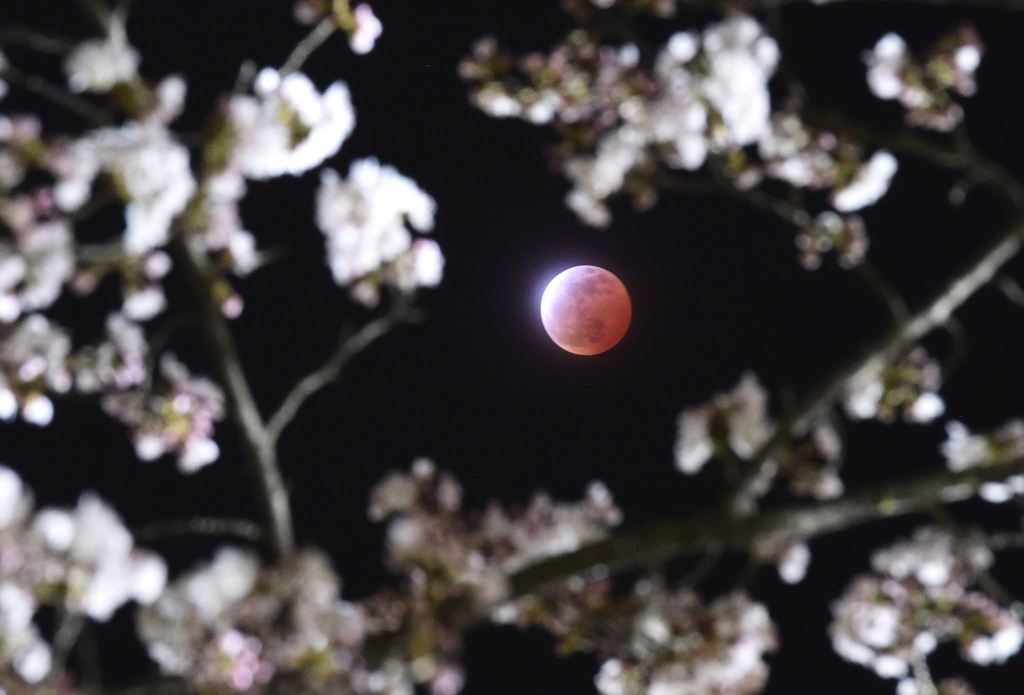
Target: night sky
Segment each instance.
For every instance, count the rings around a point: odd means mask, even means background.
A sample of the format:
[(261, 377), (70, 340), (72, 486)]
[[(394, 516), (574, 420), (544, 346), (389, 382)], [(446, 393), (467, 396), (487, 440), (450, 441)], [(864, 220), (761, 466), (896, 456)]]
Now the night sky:
[[(381, 561), (383, 529), (365, 519), (368, 489), (388, 472), (426, 455), (463, 481), (471, 509), (494, 497), (516, 504), (543, 487), (559, 499), (577, 499), (591, 479), (607, 482), (631, 524), (700, 511), (721, 487), (715, 465), (690, 478), (675, 471), (672, 454), (678, 412), (734, 385), (745, 370), (754, 370), (771, 392), (774, 413), (885, 330), (886, 314), (858, 277), (828, 262), (816, 273), (800, 268), (791, 228), (727, 196), (665, 195), (654, 210), (639, 214), (620, 204), (609, 230), (584, 228), (562, 204), (568, 186), (544, 156), (555, 135), (524, 123), (491, 119), (470, 107), (455, 67), (476, 39), (489, 33), (516, 50), (549, 49), (571, 26), (553, 0), (376, 0), (385, 31), (373, 54), (357, 58), (339, 38), (315, 55), (305, 70), (321, 88), (338, 78), (349, 82), (358, 118), (355, 133), (329, 163), (343, 173), (354, 158), (373, 155), (414, 179), (438, 204), (436, 236), (448, 260), (443, 286), (425, 293), (426, 323), (397, 330), (355, 361), (338, 384), (316, 396), (283, 437), (280, 460), (290, 485), (299, 542), (325, 549), (343, 578), (346, 598), (363, 597), (390, 579)], [(969, 19), (989, 47), (979, 75), (979, 95), (966, 102), (968, 128), (978, 148), (1023, 176), (1024, 75), (1020, 71), (1024, 15), (851, 1), (835, 7), (794, 6), (784, 9), (782, 47), (816, 103), (888, 129), (900, 126), (900, 107), (869, 98), (860, 55), (889, 29), (919, 49)], [(88, 402), (59, 402), (55, 424), (42, 430), (19, 424), (0, 428), (0, 460), (20, 472), (45, 504), (72, 504), (83, 489), (96, 489), (134, 526), (197, 514), (259, 518), (259, 506), (228, 424), (219, 429), (223, 458), (195, 476), (183, 477), (170, 461), (137, 463), (125, 431)], [(317, 173), (252, 185), (242, 215), (262, 247), (288, 247), (284, 258), (238, 284), (248, 305), (234, 328), (262, 412), (271, 412), (295, 380), (329, 355), (342, 325), (367, 319), (331, 281), (312, 211)], [(177, 128), (197, 132), (218, 95), (230, 90), (242, 60), (278, 66), (306, 30), (291, 19), (290, 1), (137, 0), (128, 29), (149, 79), (178, 72), (189, 78), (189, 108)], [(795, 587), (784, 586), (770, 567), (760, 571), (750, 590), (770, 608), (781, 630), (782, 650), (771, 658), (770, 694), (892, 693), (895, 685), (833, 655), (826, 633), (830, 603), (867, 563), (872, 549), (912, 530), (921, 518), (879, 524), (814, 543), (809, 579)], [(873, 262), (915, 307), (998, 231), (1007, 214), (996, 196), (979, 190), (960, 208), (945, 202), (955, 176), (905, 158), (889, 195), (866, 212)], [(968, 357), (943, 388), (949, 415), (981, 431), (1023, 414), (1024, 311), (988, 287), (959, 312), (968, 337)], [(537, 308), (544, 283), (560, 270), (581, 263), (615, 271), (632, 293), (634, 326), (616, 350), (582, 359), (557, 349), (543, 333)], [(544, 635), (483, 627), (466, 640), (469, 695), (591, 693), (596, 663), (585, 657), (558, 659)], [(844, 476), (848, 486), (939, 467), (942, 426), (852, 424)], [(68, 0), (13, 0), (0, 5), (0, 25), (10, 22), (83, 37), (90, 28)], [(140, 646), (123, 641), (132, 616), (125, 610), (99, 630), (111, 683), (137, 683), (153, 671)], [(934, 660), (936, 676), (964, 673), (985, 694), (1020, 693), (1024, 656), (1001, 668), (980, 669), (961, 662), (945, 647)], [(180, 571), (210, 554), (214, 540), (177, 539), (152, 544)], [(101, 297), (58, 307), (57, 317), (97, 332), (104, 302)], [(727, 590), (743, 570), (740, 560), (728, 557), (700, 588), (709, 596)], [(716, 18), (712, 13), (682, 13), (676, 19), (647, 26), (654, 38)], [(955, 509), (959, 519), (1013, 523), (1011, 511), (970, 504)], [(204, 345), (186, 332), (173, 345), (197, 371), (205, 364)], [(34, 109), (70, 128), (75, 122), (16, 95), (3, 102), (3, 111)], [(1024, 581), (1024, 563), (1018, 555), (995, 567), (1012, 590)], [(57, 64), (11, 48), (12, 63), (57, 75)], [(926, 342), (942, 358), (950, 353), (950, 340), (939, 331)], [(1019, 259), (1007, 271), (1024, 280)]]

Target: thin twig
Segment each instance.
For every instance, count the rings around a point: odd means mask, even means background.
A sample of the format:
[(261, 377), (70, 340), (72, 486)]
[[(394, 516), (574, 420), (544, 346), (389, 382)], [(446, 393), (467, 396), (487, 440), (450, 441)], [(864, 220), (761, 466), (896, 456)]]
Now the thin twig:
[[(53, 643), (51, 672), (59, 677), (65, 670), (68, 658), (74, 648), (85, 622), (85, 616), (78, 614), (61, 611)], [(58, 693), (57, 687), (43, 689), (44, 693)]]
[(135, 540), (145, 542), (167, 538), (191, 536), (233, 537), (247, 541), (258, 542), (264, 538), (264, 533), (257, 523), (242, 519), (196, 517), (196, 518), (155, 522), (133, 530)]
[(884, 277), (869, 259), (864, 258), (856, 267), (856, 272), (877, 298), (885, 304), (895, 325), (899, 325), (906, 322), (910, 316), (910, 311), (906, 302), (896, 289)]
[(47, 54), (61, 56), (70, 52), (75, 47), (75, 41), (69, 38), (44, 34), (29, 28), (16, 26), (0, 28), (0, 45), (16, 45), (26, 47)]
[(170, 247), (178, 259), (178, 267), (182, 268), (195, 294), (203, 321), (203, 326), (211, 346), (211, 357), (218, 377), (228, 396), (230, 414), (239, 432), (244, 455), (260, 485), (268, 530), (267, 536), (276, 554), (282, 559), (290, 556), (294, 550), (293, 525), (287, 490), (280, 471), (276, 454), (248, 383), (231, 331), (218, 303), (214, 298), (212, 285), (216, 280), (210, 261), (202, 252), (191, 247), (179, 235)]
[(76, 96), (57, 85), (51, 83), (36, 75), (24, 73), (8, 64), (2, 71), (0, 75), (15, 85), (23, 88), (81, 117), (94, 125), (105, 125), (109, 123), (109, 118), (103, 111), (87, 101)]
[(364, 326), (354, 334), (342, 338), (333, 354), (318, 368), (302, 379), (285, 398), (275, 413), (269, 418), (267, 426), (267, 436), (272, 446), (276, 445), (282, 433), (291, 422), (308, 399), (337, 379), (346, 365), (354, 358), (376, 341), (388, 333), (399, 324), (415, 321), (420, 317), (412, 308), (409, 301), (403, 300), (396, 303), (388, 313)]
[(298, 71), (318, 48), (338, 30), (337, 19), (332, 15), (320, 21), (308, 35), (296, 46), (288, 57), (280, 70), (280, 74), (284, 76)]
[(1016, 280), (1009, 275), (1003, 274), (998, 279), (997, 286), (1010, 302), (1019, 307), (1024, 308), (1024, 290)]
[(113, 15), (110, 9), (103, 0), (76, 0), (79, 6), (84, 14), (91, 19), (100, 31), (105, 33), (109, 32), (112, 23)]

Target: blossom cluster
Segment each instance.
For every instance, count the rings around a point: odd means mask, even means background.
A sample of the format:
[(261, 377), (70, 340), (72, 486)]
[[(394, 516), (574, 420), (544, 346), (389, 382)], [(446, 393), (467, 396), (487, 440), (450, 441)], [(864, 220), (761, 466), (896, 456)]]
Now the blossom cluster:
[(314, 551), (301, 552), (280, 568), (261, 568), (258, 556), (235, 548), (222, 548), (211, 561), (176, 579), (157, 602), (138, 612), (138, 630), (151, 656), (164, 673), (185, 676), (194, 687), (211, 692), (257, 692), (273, 678), (295, 677), (328, 691), (363, 693), (390, 692), (372, 685), (383, 677), (364, 668), (359, 652), (368, 626), (363, 609), (341, 599), (338, 581), (326, 558)]
[(317, 222), (326, 239), (328, 262), (336, 283), (351, 286), (352, 297), (366, 305), (373, 306), (379, 302), (381, 286), (389, 286), (407, 294), (419, 287), (431, 287), (440, 284), (445, 260), (437, 243), (427, 238), (413, 238), (409, 228), (428, 233), (434, 226), (435, 202), (409, 178), (372, 158), (353, 161), (347, 179), (341, 179), (334, 170), (324, 170), (317, 196)]
[(964, 26), (935, 45), (924, 60), (918, 61), (910, 52), (903, 38), (893, 32), (885, 34), (865, 56), (868, 84), (872, 92), (881, 99), (896, 100), (906, 109), (906, 119), (909, 124), (940, 131), (952, 131), (963, 119), (963, 108), (950, 95), (971, 96), (976, 92), (975, 74), (980, 64), (985, 49), (974, 28)]
[(41, 605), (59, 606), (70, 615), (83, 615), (98, 621), (108, 621), (115, 611), (127, 602), (152, 603), (162, 594), (166, 579), (166, 566), (155, 554), (135, 548), (131, 535), (111, 508), (93, 494), (84, 494), (73, 510), (50, 508), (34, 510), (31, 495), (19, 477), (10, 469), (0, 466), (0, 676), (10, 667), (24, 683), (40, 683), (50, 675), (52, 662), (51, 647), (41, 636), (34, 619)]
[[(212, 425), (223, 416), (224, 397), (218, 385), (193, 377), (172, 355), (151, 356), (145, 322), (158, 320), (167, 307), (163, 284), (174, 269), (175, 237), (212, 261), (205, 269), (213, 297), (228, 318), (239, 315), (244, 304), (228, 276), (251, 273), (264, 260), (254, 236), (245, 226), (239, 209), (250, 181), (306, 173), (335, 155), (352, 131), (356, 119), (346, 83), (337, 81), (321, 92), (304, 73), (265, 68), (220, 101), (202, 141), (201, 162), (170, 126), (185, 108), (187, 88), (184, 78), (172, 75), (152, 84), (139, 73), (140, 54), (129, 43), (121, 15), (113, 14), (105, 34), (70, 48), (63, 66), (69, 89), (103, 100), (115, 120), (97, 116), (97, 125), (75, 136), (46, 133), (35, 116), (0, 116), (0, 223), (10, 235), (0, 240), (0, 419), (21, 418), (37, 425), (49, 424), (54, 414), (53, 397), (71, 389), (99, 396), (106, 411), (132, 428), (136, 453), (147, 461), (172, 452), (184, 471), (194, 471), (218, 458)], [(406, 224), (421, 233), (432, 230), (436, 204), (409, 179), (369, 159), (354, 163), (347, 181), (327, 171), (316, 203), (335, 277), (365, 304), (374, 304), (383, 285), (405, 292), (440, 283), (444, 260), (436, 242), (413, 238)], [(120, 284), (124, 302), (107, 320), (107, 336), (75, 351), (70, 332), (40, 313), (52, 307), (69, 287), (77, 296), (93, 294), (111, 276)], [(353, 42), (368, 51), (381, 27), (367, 4), (347, 14), (347, 2), (331, 4)], [(76, 226), (115, 203), (124, 209), (119, 234), (96, 243), (76, 242)]]
[(278, 568), (262, 567), (256, 555), (232, 548), (222, 548), (210, 562), (178, 578), (156, 603), (139, 612), (139, 631), (151, 655), (165, 673), (182, 676), (195, 687), (214, 691), (261, 692), (267, 684), (288, 682), (320, 692), (373, 693), (412, 693), (416, 684), (428, 685), (435, 695), (455, 695), (464, 681), (458, 658), (465, 623), (507, 599), (506, 577), (525, 565), (600, 538), (620, 517), (605, 488), (592, 485), (585, 502), (559, 505), (540, 495), (522, 513), (510, 513), (494, 505), (477, 518), (462, 513), (460, 485), (449, 475), (437, 472), (431, 463), (421, 459), (408, 474), (393, 473), (373, 489), (369, 511), (372, 520), (388, 521), (388, 562), (403, 578), (400, 588), (383, 590), (359, 603), (341, 600), (338, 581), (325, 557), (311, 551), (301, 552)]
[(498, 619), (524, 626), (541, 626), (553, 633), (563, 654), (579, 651), (593, 652), (603, 663), (594, 681), (601, 695), (643, 695), (647, 693), (672, 693), (680, 695), (752, 695), (762, 691), (768, 679), (768, 667), (763, 658), (778, 646), (775, 630), (766, 608), (741, 592), (732, 592), (706, 604), (692, 589), (668, 590), (661, 581), (642, 580), (625, 596), (616, 595), (609, 579), (586, 581), (578, 578), (546, 595), (527, 598), (499, 610)]
[(892, 422), (900, 412), (905, 421), (919, 423), (931, 422), (945, 412), (945, 403), (938, 393), (942, 379), (940, 365), (920, 346), (911, 349), (890, 362), (883, 360), (873, 360), (850, 378), (845, 386), (844, 405), (847, 415), (858, 420), (876, 418), (884, 422)]
[(914, 660), (926, 658), (941, 642), (956, 641), (964, 658), (979, 665), (1001, 663), (1018, 652), (1024, 640), (1024, 625), (1015, 613), (1000, 606), (984, 594), (970, 589), (980, 573), (986, 571), (994, 559), (985, 544), (972, 539), (959, 538), (933, 527), (918, 529), (913, 538), (876, 552), (872, 559), (874, 573), (857, 576), (834, 606), (830, 632), (834, 649), (843, 658), (870, 668), (883, 678), (907, 678)]
[(471, 98), (480, 109), (494, 117), (515, 117), (539, 124), (552, 123), (562, 137), (556, 163), (573, 185), (566, 202), (588, 225), (607, 226), (612, 218), (607, 203), (614, 194), (625, 193), (641, 208), (654, 202), (659, 188), (669, 187), (678, 176), (672, 170), (696, 171), (706, 166), (743, 191), (771, 178), (795, 187), (830, 191), (829, 201), (835, 210), (807, 219), (798, 241), (805, 265), (815, 267), (824, 252), (835, 249), (843, 266), (853, 266), (863, 258), (867, 241), (862, 221), (857, 216), (841, 216), (874, 204), (885, 194), (898, 167), (895, 157), (884, 149), (867, 156), (862, 147), (825, 129), (810, 127), (790, 105), (773, 115), (769, 84), (778, 63), (778, 45), (752, 17), (737, 15), (697, 31), (678, 32), (649, 60), (635, 44), (603, 45), (595, 35), (579, 29), (548, 55), (530, 54), (518, 59), (498, 49), (494, 39), (482, 39), (460, 67), (461, 76), (471, 84)]
[(204, 378), (192, 376), (186, 367), (171, 354), (165, 354), (160, 362), (159, 379), (156, 383), (144, 383), (131, 390), (113, 393), (104, 397), (102, 403), (107, 413), (132, 428), (132, 436), (137, 456), (144, 461), (154, 460), (167, 453), (175, 453), (182, 472), (191, 473), (215, 461), (219, 455), (219, 448), (213, 437), (214, 424), (224, 417), (224, 395), (220, 386)]
[[(993, 432), (973, 435), (961, 422), (951, 421), (946, 424), (947, 438), (940, 447), (948, 469), (953, 472), (960, 472), (979, 467), (1019, 461), (1024, 457), (1024, 421), (1011, 420)], [(991, 503), (1005, 503), (1020, 495), (1024, 495), (1024, 475), (1017, 474), (1000, 481), (989, 481), (981, 484), (978, 489), (978, 496)]]
[[(710, 402), (685, 409), (679, 416), (674, 453), (676, 467), (685, 474), (697, 474), (711, 458), (720, 458), (726, 462), (751, 459), (774, 431), (768, 408), (768, 395), (754, 374), (746, 373), (731, 391), (714, 396)], [(819, 418), (784, 446), (780, 446), (773, 457), (763, 462), (758, 475), (749, 483), (746, 493), (750, 503), (767, 493), (777, 473), (783, 472), (787, 475), (791, 492), (798, 495), (810, 495), (820, 499), (834, 498), (842, 493), (843, 485), (838, 473), (842, 455), (842, 442), (834, 426), (826, 418)]]

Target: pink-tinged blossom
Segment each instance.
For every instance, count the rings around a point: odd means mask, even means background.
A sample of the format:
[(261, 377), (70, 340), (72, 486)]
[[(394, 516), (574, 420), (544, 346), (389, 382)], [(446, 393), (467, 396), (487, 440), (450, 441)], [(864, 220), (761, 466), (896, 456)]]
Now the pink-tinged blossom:
[(350, 33), (349, 44), (354, 53), (362, 55), (369, 53), (373, 49), (377, 39), (382, 35), (383, 25), (374, 13), (370, 5), (363, 3), (356, 6), (353, 11), (354, 28)]
[(310, 79), (300, 72), (282, 76), (275, 69), (265, 68), (257, 75), (254, 96), (238, 95), (231, 97), (227, 106), (227, 115), (234, 133), (234, 146), (231, 156), (231, 165), (237, 167), (246, 178), (265, 179), (289, 174), (297, 175), (318, 166), (337, 152), (354, 127), (355, 117), (348, 88), (343, 82), (335, 82), (320, 94)]
[(16, 321), (23, 313), (47, 308), (55, 302), (74, 271), (74, 247), (70, 224), (62, 219), (35, 223), (27, 226), (13, 229), (13, 243), (0, 241), (0, 322)]
[(365, 663), (360, 652), (367, 629), (367, 617), (361, 608), (340, 598), (338, 581), (325, 557), (315, 552), (301, 552), (281, 568), (261, 568), (256, 556), (243, 551), (227, 548), (220, 550), (211, 562), (179, 577), (156, 603), (138, 614), (138, 630), (151, 655), (164, 673), (184, 677), (194, 688), (259, 693), (274, 676), (292, 678), (324, 692), (372, 693), (366, 684), (375, 674)]
[(155, 460), (168, 452), (177, 455), (179, 469), (185, 473), (192, 473), (213, 462), (219, 457), (219, 448), (214, 439), (214, 424), (224, 417), (224, 395), (222, 389), (212, 381), (191, 375), (186, 367), (170, 354), (161, 358), (159, 378), (155, 384), (143, 386), (135, 390), (108, 395), (103, 401), (104, 410), (133, 429), (132, 436), (137, 456), (144, 461)]
[(708, 604), (690, 589), (668, 590), (658, 581), (640, 580), (630, 595), (617, 596), (608, 580), (588, 582), (577, 579), (560, 588), (550, 590), (548, 595), (525, 598), (506, 617), (522, 626), (542, 626), (553, 633), (563, 652), (589, 651), (603, 662), (594, 682), (601, 695), (752, 695), (761, 692), (767, 681), (769, 671), (763, 657), (777, 647), (777, 635), (766, 608), (741, 592), (731, 592)]
[(872, 561), (874, 574), (858, 576), (833, 608), (834, 619), (830, 629), (834, 649), (844, 659), (872, 668), (882, 678), (904, 678), (909, 672), (912, 661), (928, 656), (942, 641), (957, 641), (964, 658), (979, 664), (1001, 663), (1018, 651), (1024, 639), (1024, 627), (1017, 616), (971, 588), (980, 572), (987, 570), (994, 560), (987, 546), (970, 539), (961, 539), (932, 528), (918, 530), (911, 540), (899, 542), (874, 554)]
[(147, 377), (148, 344), (141, 327), (121, 314), (111, 314), (106, 319), (106, 337), (97, 344), (84, 349), (75, 354), (71, 362), (74, 373), (76, 390), (86, 393), (94, 393), (111, 390), (119, 391), (131, 388), (142, 383)]
[(796, 238), (796, 244), (800, 252), (800, 262), (807, 270), (814, 270), (820, 267), (824, 255), (832, 251), (836, 254), (838, 264), (845, 269), (857, 266), (864, 260), (869, 244), (863, 219), (858, 215), (840, 215), (832, 211), (825, 211), (817, 216), (809, 225), (803, 228)]
[[(727, 447), (736, 455), (745, 458), (750, 457), (767, 438), (771, 431), (771, 423), (767, 411), (767, 394), (754, 375), (748, 372), (731, 392), (716, 395), (709, 404), (685, 410), (679, 417), (675, 453), (676, 465), (683, 473), (692, 474), (698, 472), (715, 453)], [(722, 436), (717, 435), (720, 424)]]
[(0, 340), (0, 418), (10, 420), (20, 411), (24, 421), (41, 426), (49, 424), (53, 417), (53, 405), (47, 392), (62, 394), (70, 389), (72, 380), (67, 361), (71, 347), (70, 338), (62, 328), (50, 323), (43, 315), (34, 314), (26, 317), (9, 329)]
[(76, 92), (86, 92), (103, 93), (108, 92), (119, 83), (128, 82), (136, 77), (139, 63), (139, 54), (127, 43), (122, 26), (121, 31), (115, 31), (105, 38), (85, 41), (77, 46), (69, 55), (64, 66), (70, 88)]
[(353, 294), (367, 304), (374, 305), (380, 285), (391, 285), (403, 291), (439, 284), (443, 269), (443, 257), (437, 244), (421, 239), (414, 242), (411, 230), (428, 233), (433, 227), (436, 204), (431, 197), (420, 189), (412, 179), (404, 176), (392, 167), (380, 164), (374, 159), (363, 159), (352, 163), (347, 179), (342, 179), (331, 169), (323, 173), (316, 203), (317, 223), (327, 239), (328, 264), (337, 283), (344, 285), (356, 282)]
[(476, 84), (471, 97), (480, 109), (496, 117), (518, 117), (533, 123), (553, 123), (572, 145), (568, 145), (558, 163), (573, 186), (565, 201), (587, 225), (606, 226), (611, 222), (606, 199), (625, 190), (632, 194), (638, 206), (649, 205), (654, 195), (650, 184), (641, 181), (654, 170), (658, 157), (671, 168), (697, 170), (703, 165), (709, 152), (724, 154), (759, 141), (770, 129), (770, 99), (768, 84), (778, 60), (778, 46), (753, 18), (738, 15), (707, 27), (702, 34), (684, 31), (673, 35), (657, 56), (652, 70), (642, 63), (639, 47), (630, 43), (620, 47), (600, 46), (582, 32), (573, 34), (549, 56), (533, 54), (514, 62), (489, 39), (477, 43), (473, 56), (459, 67), (463, 78)]

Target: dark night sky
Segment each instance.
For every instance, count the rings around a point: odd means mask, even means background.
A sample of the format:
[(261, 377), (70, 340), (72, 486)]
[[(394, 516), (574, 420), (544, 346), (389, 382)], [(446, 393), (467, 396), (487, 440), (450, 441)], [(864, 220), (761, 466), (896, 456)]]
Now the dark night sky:
[[(365, 520), (367, 490), (388, 471), (427, 455), (462, 479), (472, 507), (494, 497), (515, 503), (542, 487), (560, 498), (577, 498), (592, 478), (607, 482), (632, 523), (700, 510), (718, 486), (716, 468), (685, 478), (672, 467), (677, 412), (734, 384), (745, 369), (754, 369), (772, 392), (775, 413), (782, 394), (797, 395), (885, 328), (885, 315), (856, 276), (827, 264), (815, 274), (799, 268), (790, 229), (725, 197), (665, 197), (653, 212), (637, 214), (621, 206), (609, 231), (585, 229), (561, 203), (568, 185), (547, 164), (542, 150), (554, 137), (542, 128), (488, 118), (470, 107), (454, 67), (475, 39), (490, 32), (515, 49), (547, 49), (569, 26), (553, 0), (376, 0), (386, 31), (371, 56), (355, 58), (339, 39), (314, 56), (306, 70), (322, 88), (334, 78), (349, 82), (357, 111), (357, 130), (331, 163), (344, 172), (352, 159), (373, 154), (414, 179), (439, 202), (437, 236), (448, 258), (444, 285), (424, 298), (429, 321), (391, 335), (357, 361), (338, 385), (317, 396), (282, 441), (282, 464), (292, 488), (299, 542), (328, 550), (351, 598), (367, 594), (388, 578), (380, 562), (382, 531)], [(887, 30), (899, 31), (920, 48), (966, 19), (974, 21), (990, 50), (980, 72), (980, 94), (967, 104), (969, 128), (979, 147), (1021, 175), (1024, 76), (1019, 73), (1024, 17), (879, 3), (785, 9), (783, 48), (818, 105), (839, 107), (884, 128), (899, 126), (898, 107), (869, 100), (859, 55)], [(88, 404), (59, 404), (56, 424), (44, 431), (17, 425), (0, 429), (0, 459), (23, 474), (45, 503), (69, 504), (86, 488), (98, 489), (133, 525), (192, 514), (257, 515), (258, 508), (227, 426), (222, 430), (223, 459), (194, 477), (181, 477), (170, 462), (137, 464), (124, 431)], [(331, 282), (312, 215), (316, 173), (254, 186), (242, 213), (263, 246), (289, 244), (289, 256), (241, 283), (248, 309), (235, 326), (245, 362), (264, 412), (275, 406), (292, 382), (328, 355), (342, 322), (364, 317)], [(129, 30), (149, 78), (180, 71), (190, 79), (190, 106), (181, 127), (196, 130), (216, 95), (230, 89), (242, 59), (278, 66), (305, 30), (291, 22), (290, 2), (137, 0)], [(753, 588), (781, 626), (783, 649), (773, 659), (769, 693), (891, 693), (895, 685), (833, 655), (825, 633), (829, 606), (855, 571), (866, 567), (871, 548), (913, 528), (911, 519), (816, 542), (809, 580), (793, 589), (763, 570)], [(960, 209), (944, 205), (953, 177), (905, 159), (890, 195), (866, 214), (875, 262), (915, 306), (995, 232), (1004, 215), (994, 197), (979, 191)], [(943, 391), (951, 414), (982, 430), (1021, 413), (1024, 312), (987, 288), (960, 313), (969, 335), (969, 358)], [(599, 264), (618, 273), (633, 294), (634, 326), (619, 348), (585, 360), (559, 351), (543, 335), (537, 312), (540, 289), (555, 271), (581, 263)], [(482, 628), (467, 641), (468, 695), (590, 693), (595, 666), (588, 658), (556, 659), (546, 637)], [(846, 474), (849, 485), (936, 467), (942, 427), (852, 426)], [(88, 28), (67, 0), (13, 0), (0, 6), (0, 24), (10, 21), (82, 36)], [(105, 667), (120, 681), (138, 680), (148, 668), (140, 647), (115, 646), (131, 619), (125, 610), (100, 632), (109, 647)], [(1002, 669), (981, 670), (940, 657), (937, 674), (964, 673), (985, 693), (1011, 694), (1024, 673), (1024, 656)], [(170, 541), (154, 545), (180, 570), (210, 552), (210, 542)], [(704, 588), (714, 594), (739, 572), (727, 563)], [(176, 348), (202, 366), (202, 347), (185, 336)], [(1011, 560), (998, 573), (1019, 586), (1024, 574)], [(714, 16), (682, 14), (671, 26), (691, 27)], [(930, 342), (942, 356), (950, 346), (941, 333)], [(13, 97), (3, 109), (36, 105)], [(984, 513), (979, 506), (960, 509), (965, 518)], [(53, 63), (19, 61), (53, 71)], [(1020, 261), (1009, 270), (1024, 278)]]

